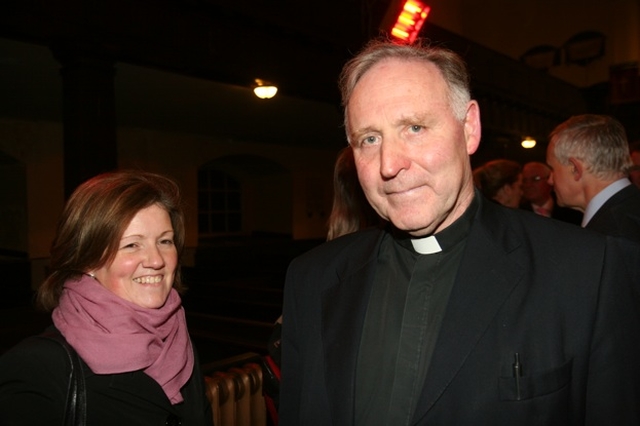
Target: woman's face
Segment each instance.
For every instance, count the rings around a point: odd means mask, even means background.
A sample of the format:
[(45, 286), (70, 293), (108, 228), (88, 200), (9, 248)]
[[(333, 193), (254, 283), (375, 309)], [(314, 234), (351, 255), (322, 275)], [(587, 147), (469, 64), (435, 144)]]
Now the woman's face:
[(139, 306), (147, 308), (159, 308), (163, 306), (171, 290), (177, 266), (177, 250), (174, 243), (174, 232), (168, 212), (158, 205), (153, 205), (139, 211), (130, 222), (121, 239), (117, 253), (112, 263), (90, 272), (105, 287), (118, 296)]

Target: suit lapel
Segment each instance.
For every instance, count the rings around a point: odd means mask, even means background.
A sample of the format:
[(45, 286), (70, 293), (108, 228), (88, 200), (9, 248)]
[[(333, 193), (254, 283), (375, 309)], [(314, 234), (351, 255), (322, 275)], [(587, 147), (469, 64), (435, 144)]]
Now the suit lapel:
[(482, 336), (509, 295), (513, 287), (522, 279), (523, 270), (513, 259), (513, 252), (520, 244), (508, 227), (508, 217), (493, 207), (483, 200), (471, 230), (443, 321), (425, 384), (413, 419), (421, 419), (444, 392)]
[(356, 363), (364, 319), (375, 272), (376, 256), (381, 238), (377, 238), (375, 243), (367, 253), (364, 262), (351, 261), (349, 265), (360, 264), (351, 268), (338, 276), (337, 284), (324, 291), (322, 295), (322, 331), (326, 377), (327, 386), (333, 424), (352, 424), (354, 414), (355, 380)]

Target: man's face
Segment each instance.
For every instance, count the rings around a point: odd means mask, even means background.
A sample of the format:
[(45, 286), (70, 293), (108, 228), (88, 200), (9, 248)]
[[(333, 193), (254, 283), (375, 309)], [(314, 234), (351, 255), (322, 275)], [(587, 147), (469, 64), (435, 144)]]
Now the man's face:
[(583, 211), (586, 206), (580, 200), (581, 189), (578, 181), (576, 180), (573, 165), (570, 163), (565, 165), (560, 163), (554, 153), (555, 140), (552, 140), (547, 149), (547, 155), (546, 159), (547, 163), (551, 169), (551, 173), (547, 182), (553, 187), (557, 197), (557, 201), (558, 205), (565, 207), (577, 208)]
[(529, 163), (523, 167), (522, 178), (522, 185), (523, 197), (528, 201), (536, 204), (537, 205), (542, 205), (551, 197), (552, 186), (548, 183), (550, 172), (543, 164)]
[(370, 203), (381, 216), (414, 236), (424, 236), (444, 229), (462, 214), (473, 198), (473, 187), (469, 157), (477, 148), (480, 138), (480, 117), (477, 103), (473, 101), (466, 106), (466, 116), (462, 121), (454, 116), (448, 97), (448, 88), (439, 70), (431, 63), (390, 59), (377, 64), (364, 75), (354, 89), (347, 110), (349, 127), (348, 131), (360, 182)]

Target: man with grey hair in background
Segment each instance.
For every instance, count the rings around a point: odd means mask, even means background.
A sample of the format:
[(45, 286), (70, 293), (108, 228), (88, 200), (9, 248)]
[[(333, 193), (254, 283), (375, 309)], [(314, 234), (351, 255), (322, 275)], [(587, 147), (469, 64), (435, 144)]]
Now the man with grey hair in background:
[(365, 426), (444, 425), (508, 426), (575, 425), (640, 425), (640, 370), (636, 349), (640, 344), (640, 317), (631, 285), (633, 271), (620, 266), (618, 248), (612, 238), (571, 225), (493, 203), (474, 189), (470, 159), (481, 141), (480, 105), (470, 97), (469, 75), (463, 59), (452, 51), (419, 43), (407, 45), (375, 40), (346, 65), (340, 78), (347, 136), (353, 151), (358, 177), (368, 202), (390, 225), (351, 233), (323, 244), (293, 260), (288, 270), (284, 290), (280, 426), (347, 425)]
[(559, 205), (577, 209), (584, 213), (581, 225), (585, 228), (610, 235), (622, 237), (640, 242), (640, 191), (628, 178), (628, 173), (632, 163), (625, 131), (621, 123), (614, 118), (606, 115), (585, 114), (574, 116), (559, 125), (552, 131), (547, 152), (547, 162), (552, 169), (549, 181), (554, 187)]

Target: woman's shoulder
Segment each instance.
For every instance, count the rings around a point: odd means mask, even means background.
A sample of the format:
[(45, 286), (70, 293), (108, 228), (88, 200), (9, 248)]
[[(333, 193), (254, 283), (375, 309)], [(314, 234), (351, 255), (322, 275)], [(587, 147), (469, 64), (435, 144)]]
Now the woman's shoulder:
[(28, 374), (39, 375), (44, 378), (50, 376), (67, 377), (70, 370), (70, 365), (66, 350), (55, 336), (56, 330), (50, 327), (44, 333), (26, 338), (8, 350), (0, 356), (0, 384), (5, 375), (24, 375)]
[(28, 337), (0, 356), (0, 424), (59, 424), (62, 420), (64, 405), (66, 398), (70, 367), (70, 363), (65, 349), (59, 342), (43, 335)]

